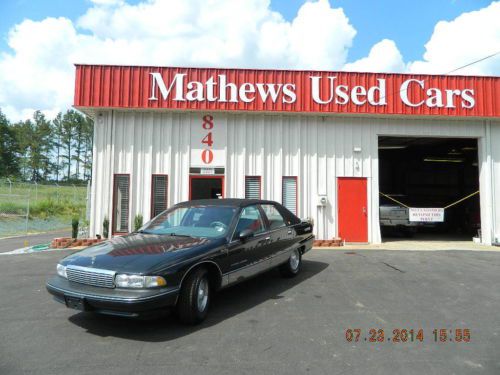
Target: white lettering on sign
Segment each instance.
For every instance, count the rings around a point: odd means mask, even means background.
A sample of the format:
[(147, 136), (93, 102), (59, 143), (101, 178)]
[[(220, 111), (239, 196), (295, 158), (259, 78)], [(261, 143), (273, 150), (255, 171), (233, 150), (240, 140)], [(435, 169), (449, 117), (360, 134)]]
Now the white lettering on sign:
[[(160, 72), (151, 72), (151, 94), (148, 100), (158, 100), (159, 95), (163, 100), (170, 100), (185, 102), (251, 103), (256, 101), (264, 103), (268, 102), (290, 104), (297, 102), (296, 83), (257, 83), (245, 82), (238, 85), (227, 81), (227, 76), (223, 74), (208, 78), (205, 82), (195, 80), (189, 81), (186, 73), (176, 73), (167, 86)], [(357, 106), (387, 106), (386, 78), (376, 79), (376, 83), (369, 87), (358, 85), (352, 87), (338, 82), (336, 76), (310, 76), (310, 94), (313, 101), (318, 104), (324, 105), (332, 103), (339, 105), (346, 105), (351, 102)], [(399, 88), (399, 97), (402, 103), (410, 107), (447, 108), (453, 109), (459, 106), (468, 109), (475, 107), (475, 93), (473, 89), (443, 89), (426, 86), (426, 81), (412, 78), (404, 81)], [(392, 92), (388, 94), (397, 97), (397, 92)]]
[(355, 105), (363, 105), (367, 103), (373, 106), (377, 106), (386, 105), (386, 79), (377, 79), (378, 84), (367, 89), (362, 86), (355, 86), (351, 89), (345, 85), (336, 85), (335, 81), (337, 77), (328, 76), (329, 84), (328, 94), (321, 93), (322, 81), (323, 77), (317, 76), (311, 76), (311, 94), (314, 101), (320, 104), (327, 104), (333, 101), (337, 104), (343, 105), (348, 104), (350, 99)]
[(228, 102), (237, 103), (241, 101), (246, 103), (250, 103), (254, 101), (259, 97), (261, 102), (266, 102), (269, 98), (274, 104), (278, 101), (289, 104), (294, 103), (297, 98), (295, 91), (295, 85), (291, 83), (282, 84), (262, 83), (243, 83), (238, 87), (233, 83), (228, 83), (225, 75), (218, 75), (217, 83), (212, 76), (206, 82), (194, 81), (186, 82), (185, 78), (186, 74), (177, 73), (167, 87), (161, 74), (156, 71), (151, 74), (151, 95), (148, 100), (158, 100), (157, 95), (159, 91), (163, 100), (167, 100), (174, 91), (172, 99), (176, 101), (204, 101), (213, 102), (217, 101), (223, 103)]
[(199, 115), (195, 115), (191, 125), (191, 160), (190, 165), (193, 167), (202, 167), (202, 174), (213, 174), (213, 167), (225, 167), (225, 161), (226, 135), (225, 126), (225, 122), (219, 121), (212, 115), (206, 114), (200, 118)]
[(444, 222), (444, 208), (409, 208), (409, 222)]
[[(408, 79), (401, 84), (400, 96), (403, 103), (411, 107), (418, 107), (424, 104), (430, 108), (439, 107), (456, 108), (456, 99), (459, 98), (462, 108), (473, 108), (475, 104), (474, 94), (474, 90), (469, 89), (459, 90), (444, 90), (444, 96), (442, 90), (437, 88), (430, 88), (426, 89), (424, 80)], [(418, 87), (418, 91), (421, 91), (423, 99), (417, 102), (414, 98), (410, 98), (409, 89), (415, 87), (415, 85)]]

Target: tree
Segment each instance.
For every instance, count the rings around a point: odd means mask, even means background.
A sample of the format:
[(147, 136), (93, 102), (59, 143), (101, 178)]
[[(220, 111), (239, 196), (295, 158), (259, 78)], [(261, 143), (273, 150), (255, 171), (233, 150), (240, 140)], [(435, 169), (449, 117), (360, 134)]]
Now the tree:
[(17, 139), (16, 139), (14, 130), (5, 116), (0, 109), (0, 177), (13, 177), (20, 174), (19, 163), (19, 158), (17, 153), (18, 149)]
[(53, 165), (51, 161), (51, 155), (53, 147), (52, 129), (50, 123), (40, 111), (36, 111), (33, 116), (33, 120), (29, 120), (16, 124), (16, 137), (19, 144), (19, 152), (23, 155), (21, 161), (23, 168), (25, 178), (34, 181), (47, 180), (52, 172)]
[(80, 177), (80, 166), (83, 161), (82, 156), (84, 152), (84, 135), (85, 117), (80, 113), (75, 111), (73, 118), (74, 138), (75, 139), (74, 146), (74, 152), (73, 159), (76, 164), (76, 170), (74, 176), (77, 181)]
[(84, 128), (84, 142), (85, 146), (84, 155), (84, 169), (83, 174), (84, 172), (83, 180), (87, 181), (91, 179), (92, 166), (93, 144), (93, 134), (94, 124), (93, 120), (89, 117), (85, 116)]
[(71, 180), (71, 167), (73, 151), (75, 131), (74, 128), (74, 119), (77, 112), (73, 110), (69, 110), (63, 115), (62, 125), (61, 140), (62, 148), (63, 152), (61, 156), (63, 160), (62, 166), (67, 168), (66, 180)]
[(31, 174), (30, 173), (29, 155), (30, 151), (30, 144), (33, 137), (33, 125), (31, 120), (16, 122), (12, 127), (17, 144), (18, 158), (18, 163), (20, 167), (21, 171), (21, 175), (23, 179), (29, 179)]
[(56, 175), (56, 182), (59, 182), (59, 175), (62, 169), (61, 164), (62, 139), (63, 117), (62, 113), (60, 111), (52, 122), (52, 126), (54, 134), (54, 140), (55, 154), (56, 160), (54, 164), (54, 171)]
[(11, 125), (0, 109), (0, 177), (19, 176), (26, 180), (38, 181), (54, 179), (59, 182), (61, 180), (88, 180), (91, 176), (93, 137), (93, 123), (92, 119), (74, 110), (69, 110), (64, 113), (59, 113), (52, 121), (48, 121), (43, 113), (39, 111), (34, 112), (32, 119), (21, 121)]
[(33, 116), (35, 128), (34, 135), (35, 135), (34, 142), (32, 149), (32, 158), (37, 161), (32, 165), (36, 172), (35, 174), (38, 182), (39, 179), (48, 180), (53, 170), (53, 164), (51, 160), (51, 156), (54, 145), (53, 133), (51, 124), (40, 111), (36, 111)]

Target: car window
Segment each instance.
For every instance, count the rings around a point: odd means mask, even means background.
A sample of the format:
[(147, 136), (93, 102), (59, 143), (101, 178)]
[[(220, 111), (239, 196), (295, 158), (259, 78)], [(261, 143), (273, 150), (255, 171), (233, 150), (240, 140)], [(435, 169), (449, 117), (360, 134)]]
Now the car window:
[(175, 207), (166, 211), (159, 215), (141, 229), (143, 233), (148, 233), (162, 235), (185, 235), (195, 237), (203, 237), (212, 238), (221, 237), (226, 235), (233, 217), (237, 209), (235, 207), (195, 205), (184, 207)]
[(270, 229), (272, 230), (278, 228), (286, 226), (285, 220), (281, 214), (274, 205), (268, 204), (266, 205), (262, 205), (262, 207), (266, 215), (270, 225)]
[(233, 238), (238, 238), (240, 234), (243, 230), (248, 229), (252, 230), (256, 235), (265, 231), (264, 221), (260, 212), (257, 206), (248, 206), (243, 209), (240, 215), (234, 234)]

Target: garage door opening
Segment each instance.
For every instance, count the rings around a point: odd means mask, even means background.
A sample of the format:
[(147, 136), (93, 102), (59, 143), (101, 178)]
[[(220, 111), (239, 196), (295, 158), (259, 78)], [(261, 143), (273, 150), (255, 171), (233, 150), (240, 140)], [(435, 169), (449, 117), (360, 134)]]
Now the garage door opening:
[[(379, 136), (379, 161), (380, 221), (382, 240), (387, 241), (410, 237), (419, 240), (451, 240), (464, 241), (480, 235), (479, 173), (478, 168), (478, 139), (450, 138), (424, 138)], [(450, 206), (444, 210), (444, 218), (437, 218), (431, 222), (410, 220), (410, 208), (444, 208)], [(463, 197), (471, 196), (457, 204)]]

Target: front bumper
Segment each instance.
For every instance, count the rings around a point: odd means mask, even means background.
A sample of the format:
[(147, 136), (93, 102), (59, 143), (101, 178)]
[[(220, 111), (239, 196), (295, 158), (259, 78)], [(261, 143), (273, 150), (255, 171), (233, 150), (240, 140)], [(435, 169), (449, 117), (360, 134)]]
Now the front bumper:
[(67, 307), (85, 311), (91, 311), (104, 314), (123, 316), (136, 317), (146, 315), (150, 313), (170, 307), (175, 306), (180, 288), (164, 288), (147, 290), (141, 289), (136, 290), (115, 288), (115, 289), (102, 288), (71, 282), (64, 278), (59, 276), (55, 276), (46, 283), (47, 291), (54, 296), (55, 300), (66, 305)]

